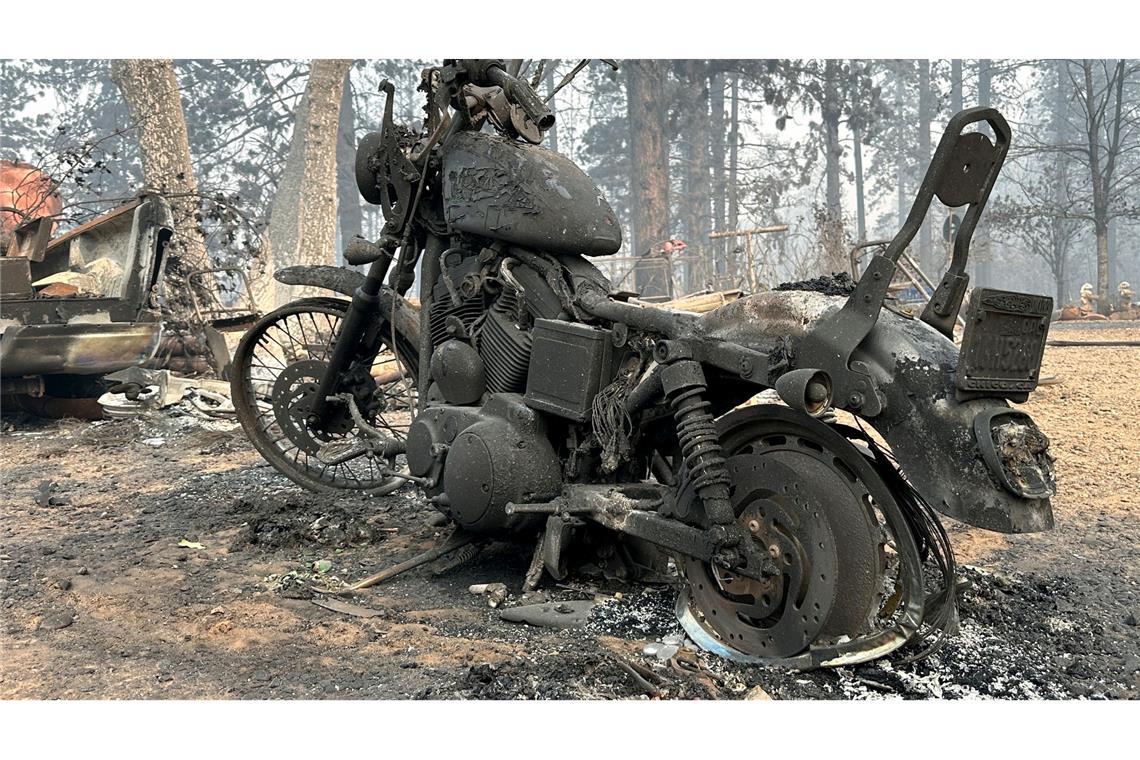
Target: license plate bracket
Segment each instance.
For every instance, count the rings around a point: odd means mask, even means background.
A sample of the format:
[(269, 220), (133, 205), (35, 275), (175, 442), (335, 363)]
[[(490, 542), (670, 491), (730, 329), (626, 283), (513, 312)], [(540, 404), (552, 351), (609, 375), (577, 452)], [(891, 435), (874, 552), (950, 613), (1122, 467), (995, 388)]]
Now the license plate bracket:
[(976, 288), (970, 298), (956, 376), (958, 396), (975, 397), (980, 396), (1005, 398), (1015, 401), (1024, 401), (1037, 386), (1053, 303), (1052, 297), (986, 288)]

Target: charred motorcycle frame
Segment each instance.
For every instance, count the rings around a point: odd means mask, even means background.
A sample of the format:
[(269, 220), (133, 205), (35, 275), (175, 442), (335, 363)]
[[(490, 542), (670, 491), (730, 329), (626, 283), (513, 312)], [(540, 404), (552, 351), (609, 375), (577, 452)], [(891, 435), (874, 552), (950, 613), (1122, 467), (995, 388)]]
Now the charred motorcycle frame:
[[(1017, 532), (1049, 529), (1054, 485), (1046, 438), (1027, 415), (1010, 407), (1036, 387), (1052, 301), (1046, 297), (978, 288), (971, 295), (960, 349), (951, 337), (966, 291), (970, 240), (1010, 145), (1009, 126), (993, 108), (968, 109), (950, 119), (905, 225), (845, 299), (804, 290), (757, 293), (700, 316), (631, 304), (586, 258), (617, 253), (622, 243), (616, 217), (591, 180), (568, 159), (539, 145), (555, 118), (533, 89), (496, 60), (451, 60), (423, 72), (427, 119), (417, 133), (393, 123), (391, 84), (382, 129), (361, 141), (356, 174), (363, 198), (381, 207), (387, 222), (379, 241), (353, 241), (344, 254), (351, 264), (369, 264), (368, 274), (328, 267), (293, 267), (277, 273), (283, 283), (322, 287), (352, 297), (297, 300), (264, 317), (244, 338), (234, 359), (233, 400), (257, 450), (281, 471), (307, 488), (387, 493), (411, 480), (456, 524), (456, 540), (537, 537), (534, 565), (561, 579), (576, 565), (626, 579), (662, 574), (671, 558), (685, 580), (677, 609), (682, 626), (702, 646), (738, 660), (808, 667), (858, 662), (886, 654), (910, 640), (951, 630), (956, 621), (954, 558), (935, 511), (992, 531)], [(948, 271), (918, 320), (892, 307), (886, 291), (899, 258), (935, 199), (966, 210)], [(405, 299), (419, 265), (420, 309)], [(747, 403), (772, 389), (783, 403)], [(995, 138), (966, 128), (987, 123)]]

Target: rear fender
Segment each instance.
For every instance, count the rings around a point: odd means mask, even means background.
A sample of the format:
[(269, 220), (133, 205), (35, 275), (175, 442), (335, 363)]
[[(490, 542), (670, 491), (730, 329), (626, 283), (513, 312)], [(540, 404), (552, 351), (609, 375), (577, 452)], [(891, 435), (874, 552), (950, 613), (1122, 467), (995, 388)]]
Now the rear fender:
[[(1006, 533), (1035, 532), (1054, 526), (1050, 498), (1055, 490), (1047, 439), (1025, 412), (1013, 409), (1004, 399), (982, 398), (958, 401), (954, 381), (959, 352), (953, 342), (923, 322), (884, 309), (870, 333), (851, 356), (866, 367), (884, 399), (882, 411), (866, 421), (886, 440), (904, 473), (921, 495), (941, 513), (978, 527)], [(822, 317), (839, 309), (845, 299), (805, 291), (766, 292), (740, 299), (705, 315), (697, 327), (704, 337), (734, 342), (763, 352), (782, 351), (794, 370), (796, 345)]]

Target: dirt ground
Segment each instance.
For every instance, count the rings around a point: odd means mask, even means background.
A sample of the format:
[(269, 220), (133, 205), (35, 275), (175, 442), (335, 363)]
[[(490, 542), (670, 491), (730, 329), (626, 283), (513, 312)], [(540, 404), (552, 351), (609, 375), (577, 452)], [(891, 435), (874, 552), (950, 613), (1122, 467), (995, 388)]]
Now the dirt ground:
[[(170, 413), (154, 419), (98, 422), (7, 419), (2, 437), (0, 540), (0, 698), (500, 698), (734, 698), (1071, 698), (1136, 698), (1140, 693), (1140, 438), (1135, 410), (1140, 397), (1140, 348), (1049, 348), (1043, 370), (1060, 382), (1042, 387), (1026, 407), (1052, 439), (1060, 492), (1054, 504), (1057, 528), (1046, 534), (1002, 536), (947, 522), (969, 587), (963, 592), (961, 633), (932, 658), (910, 665), (900, 656), (852, 669), (799, 673), (740, 666), (691, 652), (664, 663), (642, 653), (644, 645), (681, 632), (672, 615), (673, 589), (612, 586), (598, 590), (604, 600), (585, 629), (560, 631), (504, 623), (484, 597), (468, 593), (469, 584), (504, 581), (512, 594), (503, 605), (516, 606), (530, 551), (525, 546), (495, 545), (464, 565), (437, 575), (428, 566), (345, 600), (370, 609), (371, 618), (344, 614), (314, 605), (310, 585), (359, 578), (434, 544), (445, 532), (410, 488), (380, 499), (328, 498), (304, 493), (262, 462), (231, 424)], [(1067, 331), (1057, 337), (1074, 340), (1140, 339), (1140, 329)], [(589, 599), (596, 589), (546, 584), (539, 599)], [(649, 670), (649, 687), (629, 673), (630, 661)]]

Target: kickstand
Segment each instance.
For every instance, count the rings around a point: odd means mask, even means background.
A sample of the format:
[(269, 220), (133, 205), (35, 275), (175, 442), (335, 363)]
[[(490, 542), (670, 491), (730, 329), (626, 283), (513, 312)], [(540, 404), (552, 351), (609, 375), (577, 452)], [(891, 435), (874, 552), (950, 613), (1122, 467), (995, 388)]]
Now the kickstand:
[(475, 558), (482, 550), (486, 545), (486, 541), (471, 543), (457, 550), (451, 558), (442, 565), (432, 570), (432, 576), (439, 576), (447, 573), (463, 565)]
[(522, 589), (523, 593), (533, 592), (537, 587), (542, 578), (544, 567), (544, 549), (546, 532), (544, 530), (538, 537), (530, 565), (526, 573)]
[(442, 544), (405, 561), (390, 567), (336, 592), (342, 594), (360, 590), (379, 584), (407, 571), (437, 559), (449, 553), (466, 546), (475, 541), (475, 536), (456, 529)]

